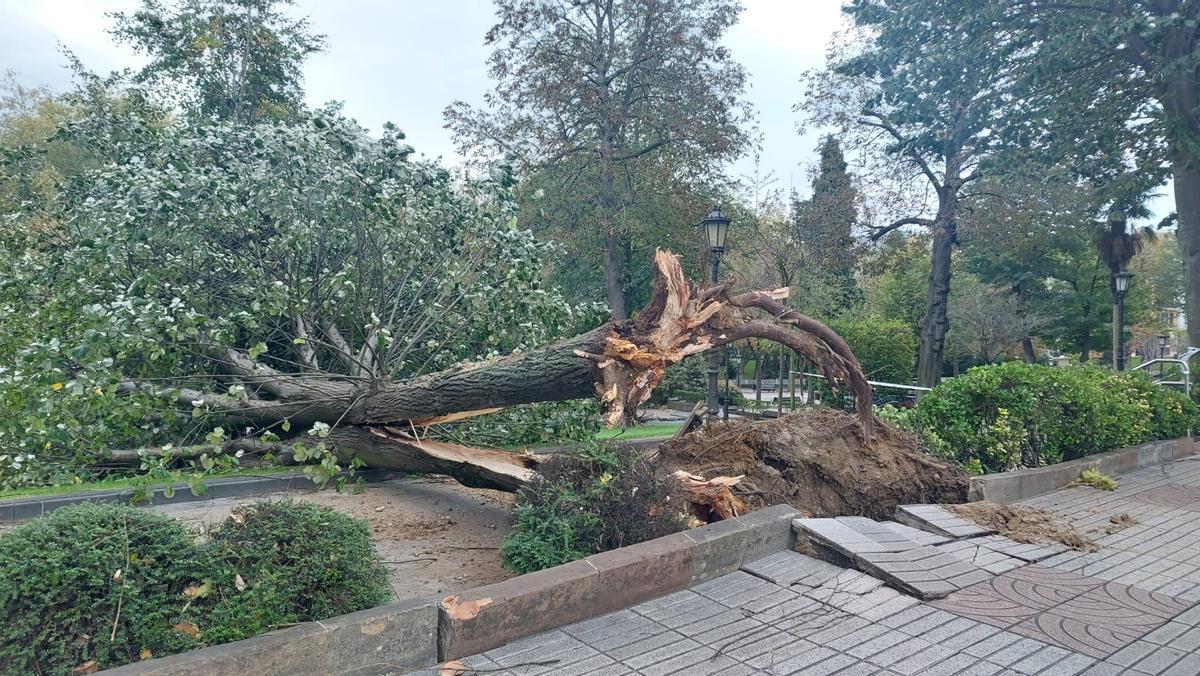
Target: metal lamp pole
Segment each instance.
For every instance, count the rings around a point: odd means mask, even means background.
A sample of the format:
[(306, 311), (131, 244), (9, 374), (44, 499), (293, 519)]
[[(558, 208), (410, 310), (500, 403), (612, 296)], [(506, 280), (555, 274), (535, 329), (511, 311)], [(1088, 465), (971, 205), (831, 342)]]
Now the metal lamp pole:
[[(709, 249), (711, 266), (709, 280), (713, 284), (717, 283), (720, 257), (724, 250), (731, 220), (717, 206), (700, 222), (700, 226), (704, 231)], [(708, 384), (706, 396), (706, 404), (710, 421), (716, 419), (719, 410), (718, 391), (718, 376), (720, 365), (720, 355), (717, 350), (710, 348), (708, 358)]]
[(1121, 270), (1112, 274), (1111, 286), (1115, 301), (1114, 314), (1114, 353), (1115, 367), (1117, 371), (1125, 371), (1124, 338), (1124, 300), (1130, 286), (1133, 274), (1125, 270)]

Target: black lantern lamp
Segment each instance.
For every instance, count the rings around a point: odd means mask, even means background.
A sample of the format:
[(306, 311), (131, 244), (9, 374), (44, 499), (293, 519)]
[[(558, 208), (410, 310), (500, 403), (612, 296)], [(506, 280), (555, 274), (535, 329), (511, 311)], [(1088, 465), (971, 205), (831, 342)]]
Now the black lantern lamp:
[[(710, 255), (710, 282), (717, 283), (720, 257), (725, 248), (730, 226), (731, 219), (722, 212), (719, 207), (714, 207), (708, 215), (702, 219), (699, 225), (704, 231)], [(715, 419), (721, 404), (718, 395), (717, 387), (720, 355), (715, 350), (710, 350), (708, 357), (708, 383), (706, 401), (710, 420)]]
[(719, 207), (714, 207), (712, 211), (701, 221), (700, 225), (704, 230), (708, 246), (711, 252), (719, 254), (724, 251), (730, 226), (731, 219), (722, 212)]

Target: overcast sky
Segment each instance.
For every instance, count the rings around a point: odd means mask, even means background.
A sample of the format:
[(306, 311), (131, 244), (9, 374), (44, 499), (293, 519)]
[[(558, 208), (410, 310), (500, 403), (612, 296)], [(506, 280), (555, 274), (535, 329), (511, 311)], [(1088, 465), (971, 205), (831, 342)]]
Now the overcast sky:
[[(483, 35), (495, 20), (491, 0), (298, 0), (298, 12), (308, 15), (315, 30), (328, 36), (328, 51), (312, 58), (306, 69), (306, 89), (313, 105), (333, 100), (344, 102), (347, 113), (372, 130), (378, 130), (384, 121), (393, 121), (404, 131), (419, 154), (443, 157), (450, 165), (459, 162), (441, 113), (455, 99), (476, 103), (489, 88)], [(816, 133), (801, 137), (796, 130), (798, 115), (791, 110), (801, 94), (798, 79), (803, 71), (822, 65), (830, 35), (842, 25), (841, 0), (743, 0), (745, 9), (738, 24), (729, 33), (725, 42), (750, 75), (748, 98), (756, 110), (764, 142), (760, 171), (773, 173), (778, 188), (797, 187), (807, 193), (806, 171), (815, 160)], [(139, 64), (127, 49), (112, 45), (105, 31), (110, 24), (106, 12), (135, 8), (138, 0), (0, 0), (0, 71), (13, 70), (23, 84), (66, 88), (70, 82), (57, 46), (61, 43), (79, 55), (88, 68), (100, 72)], [(1151, 204), (1158, 217), (1165, 216), (1174, 206), (1168, 190)], [(750, 175), (754, 166), (747, 156), (732, 167), (734, 175)]]
[[(347, 113), (374, 131), (385, 121), (396, 122), (419, 153), (459, 162), (442, 118), (442, 110), (455, 99), (477, 102), (489, 87), (485, 61), (489, 53), (482, 38), (495, 19), (491, 0), (298, 0), (299, 11), (309, 16), (315, 30), (328, 36), (328, 51), (311, 59), (306, 70), (306, 88), (312, 105), (332, 100), (344, 101)], [(792, 107), (799, 99), (799, 75), (806, 69), (821, 65), (830, 35), (841, 23), (840, 0), (744, 0), (745, 10), (738, 25), (729, 33), (726, 44), (751, 75), (748, 97), (756, 109), (764, 139), (762, 169), (773, 172), (781, 189), (794, 184), (806, 189), (805, 171), (815, 159), (816, 136), (799, 137)], [(137, 0), (0, 0), (0, 70), (13, 70), (23, 84), (66, 88), (70, 81), (57, 47), (60, 42), (78, 54), (90, 69), (101, 72), (139, 64), (126, 48), (112, 46), (105, 31), (110, 24), (104, 13), (137, 7)], [(745, 158), (732, 168), (736, 174), (750, 174), (753, 163)]]

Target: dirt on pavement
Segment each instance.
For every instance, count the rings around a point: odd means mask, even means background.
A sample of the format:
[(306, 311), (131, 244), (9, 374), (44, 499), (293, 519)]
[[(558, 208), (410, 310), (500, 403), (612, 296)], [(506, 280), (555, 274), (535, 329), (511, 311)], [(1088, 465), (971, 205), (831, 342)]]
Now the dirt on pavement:
[(988, 502), (976, 502), (967, 504), (945, 505), (946, 509), (959, 516), (971, 520), (984, 527), (996, 530), (1002, 535), (1014, 541), (1025, 543), (1039, 543), (1057, 542), (1077, 550), (1090, 552), (1098, 549), (1097, 544), (1044, 510), (1021, 505), (1005, 505)]
[(201, 533), (227, 518), (235, 507), (265, 499), (280, 499), (284, 497), (327, 506), (369, 522), (377, 549), (389, 571), (393, 596), (398, 600), (434, 595), (444, 595), (509, 578), (514, 575), (502, 567), (499, 546), (511, 528), (512, 494), (491, 490), (467, 488), (448, 478), (429, 476), (367, 484), (361, 492), (325, 490), (278, 493), (254, 498), (230, 498), (153, 507), (178, 519)]
[(766, 421), (740, 420), (717, 424), (661, 446), (658, 452), (668, 466), (707, 477), (745, 475), (733, 491), (753, 509), (785, 502), (814, 517), (861, 515), (876, 519), (891, 519), (897, 505), (913, 503), (958, 503), (966, 500), (969, 479), (965, 472), (918, 450), (914, 437), (881, 421), (876, 424), (876, 437), (871, 444), (864, 443), (858, 418), (840, 410), (818, 408)]

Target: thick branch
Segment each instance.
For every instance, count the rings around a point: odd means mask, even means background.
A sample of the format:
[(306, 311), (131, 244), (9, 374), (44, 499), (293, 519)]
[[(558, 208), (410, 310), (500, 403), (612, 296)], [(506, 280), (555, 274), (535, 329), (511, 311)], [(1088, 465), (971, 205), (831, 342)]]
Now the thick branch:
[(931, 219), (916, 217), (905, 217), (897, 220), (885, 226), (875, 229), (870, 233), (869, 238), (873, 242), (878, 240), (888, 233), (906, 225), (920, 225), (928, 227), (932, 227), (934, 223)]

